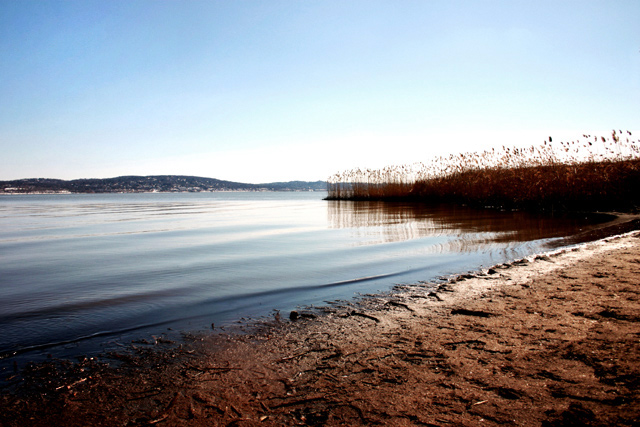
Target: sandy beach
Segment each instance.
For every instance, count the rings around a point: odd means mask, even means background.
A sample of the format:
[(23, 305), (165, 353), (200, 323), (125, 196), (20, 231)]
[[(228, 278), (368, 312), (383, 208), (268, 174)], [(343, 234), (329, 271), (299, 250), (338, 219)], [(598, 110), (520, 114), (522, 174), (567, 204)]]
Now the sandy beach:
[(427, 284), (401, 287), (388, 294), (368, 297), (297, 314), (281, 313), (268, 322), (246, 326), (247, 332), (214, 329), (210, 335), (186, 337), (186, 343), (134, 343), (131, 351), (110, 355), (111, 366), (97, 360), (84, 360), (74, 364), (59, 362), (35, 366), (8, 379), (0, 400), (0, 426), (156, 425), (161, 426), (270, 426), (293, 425), (493, 426), (504, 425), (537, 426), (623, 426), (640, 425), (640, 232), (632, 232), (494, 267), (480, 274), (460, 276), (435, 288)]

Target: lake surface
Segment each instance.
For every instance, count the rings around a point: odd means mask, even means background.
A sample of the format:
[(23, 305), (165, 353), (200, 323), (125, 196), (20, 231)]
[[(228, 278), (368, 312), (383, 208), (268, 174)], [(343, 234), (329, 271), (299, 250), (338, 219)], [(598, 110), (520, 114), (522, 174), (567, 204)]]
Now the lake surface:
[(0, 196), (0, 355), (6, 359), (16, 354), (29, 357), (50, 352), (65, 357), (100, 350), (103, 343), (161, 334), (170, 329), (176, 331), (202, 330), (244, 317), (272, 316), (277, 309), (285, 316), (298, 306), (326, 305), (328, 301), (352, 298), (356, 295), (390, 290), (395, 284), (409, 284), (486, 267), (541, 251), (550, 242), (592, 226), (594, 218), (551, 218), (522, 213), (401, 203), (324, 201), (324, 193), (211, 193)]

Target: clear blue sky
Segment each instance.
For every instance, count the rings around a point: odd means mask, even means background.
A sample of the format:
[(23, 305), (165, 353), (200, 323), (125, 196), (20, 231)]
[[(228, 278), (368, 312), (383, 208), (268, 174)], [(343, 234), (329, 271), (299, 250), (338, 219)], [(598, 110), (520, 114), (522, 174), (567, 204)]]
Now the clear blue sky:
[(88, 0), (62, 1), (0, 0), (0, 179), (108, 177), (122, 175), (187, 174), (246, 182), (325, 179), (338, 170), (426, 161), (439, 154), (481, 150), (495, 146), (538, 144), (550, 135), (563, 139), (614, 129), (640, 130), (640, 0), (568, 1), (439, 1), (340, 1)]

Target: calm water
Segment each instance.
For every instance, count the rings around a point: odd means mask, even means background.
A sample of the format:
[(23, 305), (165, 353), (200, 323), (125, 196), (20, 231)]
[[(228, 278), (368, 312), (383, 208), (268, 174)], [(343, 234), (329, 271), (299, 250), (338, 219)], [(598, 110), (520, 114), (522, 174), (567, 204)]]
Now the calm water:
[(413, 283), (484, 267), (540, 251), (549, 240), (574, 233), (590, 224), (589, 219), (552, 219), (517, 213), (399, 204), (323, 201), (324, 193), (198, 193), (190, 194), (34, 195), (0, 197), (0, 354), (51, 352), (72, 356), (87, 351), (89, 344), (175, 330), (198, 330), (247, 316), (272, 316), (274, 308), (285, 313), (297, 306), (316, 305), (365, 293), (388, 290), (397, 284)]

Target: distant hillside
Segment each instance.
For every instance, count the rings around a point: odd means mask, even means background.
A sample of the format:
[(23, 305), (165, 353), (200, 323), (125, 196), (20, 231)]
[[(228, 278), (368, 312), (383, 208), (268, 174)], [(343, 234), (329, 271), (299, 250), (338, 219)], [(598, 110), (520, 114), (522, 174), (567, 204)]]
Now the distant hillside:
[(67, 181), (57, 179), (33, 178), (8, 181), (0, 181), (0, 193), (22, 194), (27, 193), (111, 193), (134, 192), (200, 192), (223, 191), (326, 191), (327, 185), (325, 181), (308, 182), (302, 181), (281, 182), (260, 184), (249, 184), (202, 177), (188, 176), (161, 175), (157, 176), (126, 176), (102, 179), (80, 179)]

